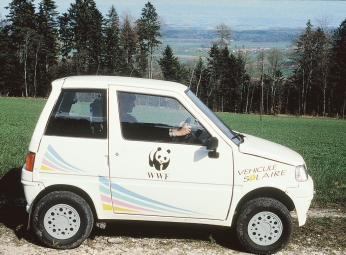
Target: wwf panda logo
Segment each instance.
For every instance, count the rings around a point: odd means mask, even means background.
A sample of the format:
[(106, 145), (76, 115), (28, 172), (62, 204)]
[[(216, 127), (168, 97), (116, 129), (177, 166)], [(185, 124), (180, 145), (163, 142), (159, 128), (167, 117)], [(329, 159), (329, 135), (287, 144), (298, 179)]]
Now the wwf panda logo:
[(160, 147), (157, 148), (157, 149), (150, 152), (149, 157), (149, 164), (151, 167), (155, 167), (155, 169), (159, 171), (167, 169), (168, 166), (170, 162), (170, 157), (169, 155), (171, 151), (169, 149), (165, 150), (164, 150)]

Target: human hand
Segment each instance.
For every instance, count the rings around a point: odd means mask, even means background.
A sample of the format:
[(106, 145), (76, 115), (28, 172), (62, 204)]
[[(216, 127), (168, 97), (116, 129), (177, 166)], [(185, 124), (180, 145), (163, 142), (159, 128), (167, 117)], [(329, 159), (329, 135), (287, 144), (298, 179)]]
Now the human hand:
[(179, 128), (175, 129), (172, 130), (173, 136), (184, 136), (190, 133), (191, 131), (191, 126), (188, 126), (185, 122), (181, 122), (179, 126)]

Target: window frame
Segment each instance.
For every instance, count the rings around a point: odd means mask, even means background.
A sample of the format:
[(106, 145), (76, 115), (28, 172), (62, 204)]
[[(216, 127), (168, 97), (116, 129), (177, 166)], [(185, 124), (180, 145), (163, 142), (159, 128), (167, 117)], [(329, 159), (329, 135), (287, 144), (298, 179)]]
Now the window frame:
[[(75, 138), (94, 139), (108, 139), (108, 132), (107, 101), (107, 96), (108, 94), (107, 89), (86, 89), (70, 88), (68, 89), (62, 89), (58, 98), (50, 114), (45, 128), (44, 135), (47, 136), (54, 136)], [(65, 96), (66, 98), (66, 93), (74, 93), (74, 97), (78, 93), (90, 93), (101, 94), (103, 99), (102, 102), (103, 115), (102, 118), (102, 131), (97, 134), (93, 132), (92, 128), (91, 114), (88, 116), (82, 116), (84, 115), (76, 116), (70, 115), (73, 104), (67, 105), (70, 107), (68, 114), (61, 114), (60, 117), (58, 112), (63, 102)], [(62, 130), (57, 131), (58, 128), (53, 128), (59, 121), (63, 124), (59, 125)], [(80, 133), (76, 130), (78, 126), (84, 126)], [(87, 123), (89, 123), (90, 133), (87, 130)], [(90, 111), (90, 105), (94, 102), (95, 98), (93, 101), (89, 103), (89, 113)], [(77, 127), (74, 127), (73, 122), (78, 123)], [(83, 125), (80, 124), (84, 121)]]
[[(121, 107), (119, 98), (121, 94), (128, 94), (146, 96), (151, 97), (162, 98), (166, 98), (171, 99), (178, 103), (181, 108), (191, 117), (198, 122), (198, 124), (207, 135), (211, 137), (210, 133), (198, 120), (195, 115), (190, 112), (180, 100), (173, 96), (169, 95), (154, 94), (143, 92), (127, 91), (121, 90), (117, 90), (116, 95), (117, 98), (118, 112), (121, 135), (123, 139), (129, 141), (152, 142), (174, 143), (190, 145), (196, 145), (200, 146), (203, 145), (203, 141), (199, 141), (198, 143), (189, 143), (184, 140), (182, 136), (180, 140), (177, 136), (176, 139), (171, 139), (175, 137), (169, 137), (169, 129), (178, 127), (179, 123), (175, 125), (171, 125), (166, 123), (147, 123), (139, 121), (133, 125), (142, 126), (149, 125), (153, 125), (157, 129), (161, 128), (167, 130), (167, 138), (160, 140), (149, 139), (129, 138), (124, 135), (123, 122), (121, 122), (121, 112), (122, 108)], [(137, 106), (139, 105), (134, 105), (134, 109)], [(180, 120), (185, 122), (185, 119)], [(135, 101), (138, 98), (136, 97)], [(131, 115), (132, 116), (135, 118), (135, 116)], [(154, 106), (155, 108), (158, 106)]]

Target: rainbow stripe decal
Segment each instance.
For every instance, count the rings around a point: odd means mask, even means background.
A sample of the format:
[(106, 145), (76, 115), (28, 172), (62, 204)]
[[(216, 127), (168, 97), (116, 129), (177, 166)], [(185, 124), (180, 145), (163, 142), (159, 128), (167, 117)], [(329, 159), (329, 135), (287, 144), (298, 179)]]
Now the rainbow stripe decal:
[(125, 213), (139, 213), (166, 214), (174, 214), (193, 215), (200, 214), (195, 212), (187, 210), (170, 205), (154, 200), (131, 191), (119, 185), (112, 182), (107, 178), (99, 176), (99, 183), (100, 193), (103, 209), (104, 210), (113, 210), (114, 212)]
[(40, 170), (55, 172), (72, 173), (77, 173), (86, 172), (84, 171), (79, 169), (66, 162), (53, 148), (50, 144), (48, 147), (45, 153), (41, 163), (41, 167)]

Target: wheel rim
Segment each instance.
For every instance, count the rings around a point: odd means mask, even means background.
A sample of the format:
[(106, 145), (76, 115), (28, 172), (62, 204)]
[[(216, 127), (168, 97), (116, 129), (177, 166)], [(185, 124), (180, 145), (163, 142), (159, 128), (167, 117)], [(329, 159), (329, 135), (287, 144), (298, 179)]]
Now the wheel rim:
[(264, 211), (257, 214), (253, 216), (249, 222), (248, 227), (248, 233), (251, 240), (255, 243), (259, 245), (264, 246), (270, 245), (276, 242), (281, 236), (283, 229), (283, 225), (281, 219), (275, 214), (270, 212)]
[(68, 239), (76, 234), (80, 227), (80, 219), (79, 215), (76, 210), (72, 207), (68, 205), (64, 204), (57, 204), (49, 209), (46, 213), (44, 217), (44, 226), (46, 230), (53, 238), (62, 239)]

